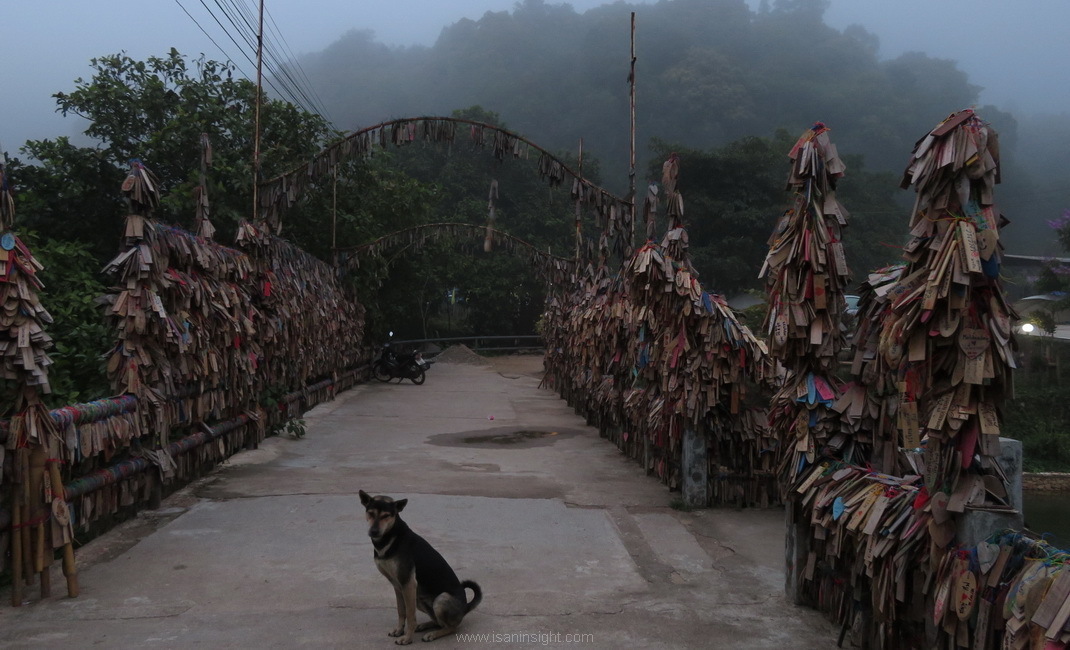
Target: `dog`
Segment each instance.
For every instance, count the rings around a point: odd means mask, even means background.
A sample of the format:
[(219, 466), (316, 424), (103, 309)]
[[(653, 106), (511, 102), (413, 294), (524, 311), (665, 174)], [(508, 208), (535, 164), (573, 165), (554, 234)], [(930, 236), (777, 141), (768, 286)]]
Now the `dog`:
[[(373, 543), (375, 564), (395, 589), (398, 618), (397, 626), (388, 634), (400, 645), (410, 644), (414, 633), (432, 630), (421, 638), (426, 642), (455, 633), (464, 616), (481, 602), (482, 594), (480, 586), (471, 580), (460, 581), (454, 571), (442, 556), (423, 538), (411, 530), (399, 515), (407, 503), (407, 499), (396, 500), (384, 495), (370, 496), (362, 490), (358, 494), (365, 509), (369, 527), (368, 534)], [(431, 621), (416, 625), (416, 609), (430, 615)], [(471, 589), (474, 595), (472, 601), (467, 601), (466, 589)]]

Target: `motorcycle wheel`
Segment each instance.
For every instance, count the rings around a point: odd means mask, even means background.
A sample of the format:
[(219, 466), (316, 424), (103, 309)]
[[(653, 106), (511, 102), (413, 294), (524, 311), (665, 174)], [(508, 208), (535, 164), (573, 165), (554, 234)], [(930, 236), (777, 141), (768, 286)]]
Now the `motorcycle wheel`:
[(414, 384), (419, 385), (423, 384), (425, 380), (425, 372), (423, 368), (416, 366), (410, 372), (413, 374), (410, 374), (409, 378)]
[(392, 378), (390, 373), (383, 363), (378, 362), (373, 365), (373, 375), (375, 379), (381, 382), (389, 382)]

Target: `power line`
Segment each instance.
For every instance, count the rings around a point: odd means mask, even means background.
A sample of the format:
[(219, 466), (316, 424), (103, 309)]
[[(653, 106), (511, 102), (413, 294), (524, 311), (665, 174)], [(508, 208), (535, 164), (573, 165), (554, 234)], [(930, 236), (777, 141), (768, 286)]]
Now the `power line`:
[(247, 77), (249, 76), (243, 69), (239, 67), (233, 59), (215, 40), (203, 27), (197, 19), (182, 5), (181, 0), (175, 0), (178, 5), (183, 11), (195, 24), (200, 30), (233, 65), (240, 72)]
[[(199, 0), (201, 5), (228, 39), (241, 53), (242, 57), (252, 65), (257, 65), (249, 52), (255, 52), (258, 32), (252, 25), (251, 10), (246, 3), (240, 6), (233, 0), (226, 0), (230, 7), (225, 6), (218, 0), (212, 0), (219, 12), (213, 10), (205, 0)], [(306, 90), (281, 62), (275, 43), (265, 34), (264, 43), (266, 56), (264, 62), (270, 75), (264, 80), (276, 96), (286, 99), (306, 112), (317, 114), (331, 122), (321, 101), (317, 104), (309, 94), (315, 95), (310, 83)], [(185, 7), (180, 0), (175, 0), (182, 10), (243, 75), (250, 77), (236, 62), (232, 56), (226, 51)], [(276, 25), (275, 33), (281, 36), (281, 32)], [(245, 48), (239, 40), (245, 43)]]
[[(264, 34), (264, 63), (274, 80), (286, 93), (279, 92), (279, 88), (272, 84), (279, 96), (286, 96), (295, 104), (308, 112), (320, 114), (326, 119), (325, 111), (313, 101), (306, 90), (290, 73), (282, 63), (276, 45), (271, 39), (270, 34)], [(255, 13), (249, 5), (235, 0), (224, 0), (227, 6), (221, 5), (219, 0), (212, 0), (250, 48), (254, 49), (258, 40), (259, 29), (253, 25), (257, 22)]]
[(266, 9), (272, 29), (282, 42), (288, 55), (288, 60), (293, 62), (305, 83), (307, 88), (312, 92), (314, 98), (319, 101), (319, 105), (324, 111), (324, 115), (333, 123), (326, 111), (325, 103), (316, 91), (314, 86), (305, 71), (298, 58), (283, 35), (270, 11)]

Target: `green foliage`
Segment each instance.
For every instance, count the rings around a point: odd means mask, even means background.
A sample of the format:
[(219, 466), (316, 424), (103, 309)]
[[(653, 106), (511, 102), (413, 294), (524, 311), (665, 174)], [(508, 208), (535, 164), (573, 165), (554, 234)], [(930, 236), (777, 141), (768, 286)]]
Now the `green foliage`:
[[(684, 196), (686, 225), (688, 229), (691, 255), (705, 290), (732, 296), (741, 291), (761, 288), (758, 272), (768, 250), (767, 241), (776, 219), (790, 206), (791, 195), (783, 190), (788, 171), (788, 153), (797, 138), (780, 129), (772, 138), (747, 137), (705, 152), (655, 141), (652, 146), (656, 156), (649, 169), (650, 178), (660, 178), (661, 163), (674, 151), (680, 155), (679, 189)], [(865, 172), (860, 157), (849, 157), (847, 176), (838, 183), (838, 196), (851, 213), (846, 238), (848, 261), (857, 278), (896, 259), (906, 212), (897, 206), (892, 194), (890, 174)]]
[[(118, 189), (130, 159), (139, 158), (159, 177), (163, 197), (157, 218), (190, 227), (194, 216), (192, 193), (199, 177), (202, 132), (210, 137), (213, 155), (208, 193), (211, 204), (211, 218), (223, 235), (231, 233), (240, 218), (251, 216), (253, 128), (256, 88), (252, 82), (234, 76), (234, 65), (200, 58), (192, 64), (173, 48), (166, 56), (137, 61), (122, 53), (91, 59), (93, 74), (89, 80), (76, 79), (74, 91), (55, 94), (59, 112), (89, 120), (84, 133), (100, 143), (97, 147), (75, 147), (65, 138), (27, 142), (22, 151), (41, 164), (34, 168), (19, 168), (26, 176), (17, 177), (21, 218), (32, 227), (54, 236), (89, 241), (99, 260), (113, 252), (124, 212)], [(321, 149), (329, 132), (323, 119), (282, 101), (267, 99), (262, 106), (261, 174), (265, 179), (289, 168)]]
[(1065, 404), (1065, 387), (1049, 383), (1045, 385), (1031, 384), (1016, 388), (1015, 398), (1004, 405), (1005, 435), (1021, 440), (1023, 444), (1024, 465), (1027, 471), (1070, 471), (1070, 413)]
[(300, 418), (295, 418), (288, 420), (279, 427), (277, 433), (281, 435), (287, 435), (294, 439), (301, 439), (307, 434), (307, 426), (305, 420)]
[[(484, 252), (482, 239), (466, 239), (459, 241), (435, 240), (388, 253), (383, 261), (362, 266), (363, 277), (377, 280), (363, 284), (378, 287), (378, 281), (388, 279), (374, 295), (367, 294), (369, 337), (384, 340), (388, 330), (401, 339), (474, 334), (531, 334), (543, 307), (544, 288), (532, 270), (526, 256), (495, 250)], [(488, 223), (488, 191), (495, 180), (499, 186), (494, 227), (561, 256), (574, 253), (573, 208), (565, 187), (549, 191), (536, 172), (537, 159), (496, 161), (489, 151), (473, 149), (465, 137), (450, 148), (416, 142), (388, 153), (393, 172), (407, 179), (406, 189), (391, 200), (412, 202), (396, 219), (371, 223), (368, 239), (420, 223), (460, 222), (483, 226)], [(506, 127), (498, 115), (476, 105), (453, 113), (457, 117)], [(584, 172), (596, 174), (597, 166), (586, 159)], [(446, 299), (452, 290), (459, 301)]]
[(31, 233), (25, 239), (35, 255), (45, 268), (40, 276), (45, 286), (39, 297), (54, 320), (45, 327), (56, 346), (48, 352), (54, 363), (48, 371), (53, 394), (46, 399), (48, 404), (53, 407), (97, 399), (108, 394), (108, 384), (102, 360), (112, 338), (107, 331), (101, 307), (96, 301), (106, 290), (99, 277), (94, 259), (85, 244), (49, 239), (42, 241)]
[(1053, 336), (1056, 330), (1057, 323), (1053, 312), (1042, 309), (1038, 309), (1030, 314), (1029, 318), (1029, 322), (1036, 326), (1040, 330), (1049, 336)]

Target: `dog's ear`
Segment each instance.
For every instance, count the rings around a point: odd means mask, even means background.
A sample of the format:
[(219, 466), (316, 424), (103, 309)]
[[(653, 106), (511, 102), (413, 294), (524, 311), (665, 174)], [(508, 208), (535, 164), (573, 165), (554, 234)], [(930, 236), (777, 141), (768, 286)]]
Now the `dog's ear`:
[(407, 499), (401, 499), (403, 500), (395, 501), (396, 512), (401, 512), (404, 508), (407, 503)]
[(360, 489), (358, 492), (361, 504), (366, 507), (369, 503), (371, 501), (371, 497), (367, 493)]

